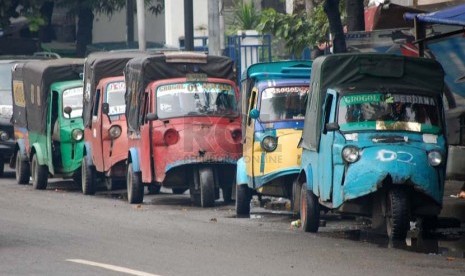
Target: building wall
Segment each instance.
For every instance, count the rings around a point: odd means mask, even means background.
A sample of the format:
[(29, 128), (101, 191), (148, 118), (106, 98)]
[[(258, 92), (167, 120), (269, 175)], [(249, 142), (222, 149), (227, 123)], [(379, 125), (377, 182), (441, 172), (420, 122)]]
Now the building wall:
[[(170, 0), (165, 2), (165, 15), (166, 37), (166, 44), (172, 46), (179, 47), (179, 38), (184, 36), (184, 0)], [(195, 0), (193, 4), (194, 34), (195, 37), (200, 36), (208, 36), (208, 0)]]
[[(93, 43), (105, 42), (126, 41), (126, 9), (124, 9), (119, 12), (115, 12), (112, 17), (102, 14), (97, 14), (94, 16), (93, 37)], [(146, 10), (145, 15), (145, 21), (146, 41), (165, 43), (165, 14), (161, 14), (157, 16)], [(137, 25), (137, 16), (135, 13), (134, 18), (134, 38), (136, 42), (138, 40)], [(171, 2), (170, 0), (165, 2)]]

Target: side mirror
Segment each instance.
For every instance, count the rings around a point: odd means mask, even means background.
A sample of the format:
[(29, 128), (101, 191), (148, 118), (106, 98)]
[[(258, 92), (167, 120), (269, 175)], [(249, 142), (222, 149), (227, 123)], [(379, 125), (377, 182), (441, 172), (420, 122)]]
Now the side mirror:
[(325, 126), (326, 131), (337, 131), (341, 128), (340, 127), (337, 122), (332, 122), (334, 123), (327, 123)]
[(63, 110), (66, 115), (67, 113), (68, 117), (70, 117), (72, 110), (72, 109), (70, 106), (66, 106)]
[(107, 103), (102, 103), (102, 113), (106, 115), (110, 114), (109, 113), (109, 104)]
[(255, 109), (250, 110), (249, 115), (249, 116), (251, 119), (255, 119), (259, 118), (260, 114), (259, 110), (258, 110), (254, 108)]
[(149, 121), (159, 120), (158, 119), (158, 117), (156, 113), (149, 113), (146, 115), (146, 119)]

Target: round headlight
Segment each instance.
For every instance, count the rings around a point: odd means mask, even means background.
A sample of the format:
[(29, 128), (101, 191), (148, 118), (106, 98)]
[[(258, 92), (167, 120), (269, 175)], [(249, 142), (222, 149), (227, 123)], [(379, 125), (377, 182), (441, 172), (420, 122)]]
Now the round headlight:
[(2, 141), (6, 141), (10, 138), (8, 133), (6, 132), (1, 132), (0, 134), (0, 138)]
[(428, 160), (431, 166), (439, 166), (442, 162), (442, 156), (440, 152), (438, 151), (430, 151), (428, 154)]
[(112, 126), (109, 130), (109, 134), (110, 138), (115, 139), (119, 137), (121, 135), (122, 131), (121, 127), (117, 125)]
[(360, 152), (358, 148), (353, 146), (348, 146), (344, 148), (342, 152), (342, 156), (345, 161), (351, 163), (358, 161), (358, 160), (360, 156)]
[(82, 140), (84, 135), (83, 136), (83, 131), (80, 129), (73, 129), (72, 134), (72, 138), (77, 141), (78, 141)]
[(267, 137), (264, 137), (261, 143), (261, 147), (266, 151), (268, 152), (272, 152), (272, 151), (276, 150), (277, 146), (277, 138), (275, 137), (269, 136), (265, 136)]

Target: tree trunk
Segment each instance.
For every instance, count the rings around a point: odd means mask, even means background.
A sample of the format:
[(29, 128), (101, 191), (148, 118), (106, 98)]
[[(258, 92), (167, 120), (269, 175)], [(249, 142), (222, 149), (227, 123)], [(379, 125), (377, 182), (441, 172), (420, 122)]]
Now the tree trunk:
[(346, 0), (347, 25), (347, 30), (350, 31), (364, 31), (365, 29), (364, 14), (364, 1), (362, 0)]
[(78, 11), (78, 22), (77, 26), (76, 45), (76, 55), (79, 57), (85, 57), (87, 50), (87, 45), (92, 44), (92, 35), (93, 23), (94, 15), (91, 8), (86, 5), (82, 5)]
[(339, 0), (326, 0), (324, 4), (324, 10), (327, 15), (329, 23), (330, 31), (333, 37), (333, 53), (342, 53), (347, 52), (347, 49), (344, 35), (343, 28), (340, 16), (339, 5)]
[(314, 5), (313, 0), (305, 0), (305, 8), (307, 15), (311, 15), (313, 13)]
[(47, 1), (45, 2), (44, 2), (40, 9), (41, 16), (42, 15), (45, 19), (45, 25), (40, 28), (39, 33), (39, 38), (41, 42), (49, 42), (56, 37), (55, 36), (55, 35), (51, 22), (54, 6), (54, 2), (52, 1)]

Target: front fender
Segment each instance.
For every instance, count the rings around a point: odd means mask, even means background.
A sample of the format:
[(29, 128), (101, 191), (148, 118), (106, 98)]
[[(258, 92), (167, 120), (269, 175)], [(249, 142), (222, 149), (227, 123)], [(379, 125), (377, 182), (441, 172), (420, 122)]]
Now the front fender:
[(250, 187), (246, 171), (246, 165), (243, 157), (242, 157), (237, 161), (236, 174), (236, 181), (237, 185), (241, 185), (246, 184)]
[(21, 157), (22, 160), (24, 161), (28, 160), (26, 148), (25, 141), (24, 139), (18, 139), (16, 142), (16, 149), (19, 153)]
[(312, 191), (313, 191), (314, 194), (316, 194), (316, 191), (314, 191), (313, 178), (313, 172), (312, 168), (310, 164), (308, 164), (304, 169), (306, 177), (305, 179), (307, 186), (307, 190)]
[(88, 165), (93, 165), (92, 154), (92, 148), (90, 143), (86, 142), (84, 144), (84, 148), (85, 150), (83, 158), (85, 158)]
[[(39, 143), (34, 143), (32, 146), (33, 151), (34, 151), (37, 156), (37, 160), (40, 166), (41, 165), (48, 165), (45, 159), (44, 153)], [(28, 157), (32, 158), (32, 155)]]
[(132, 162), (132, 168), (134, 172), (139, 172), (141, 171), (140, 167), (139, 158), (139, 152), (137, 148), (131, 148), (129, 149), (128, 158), (128, 162)]

